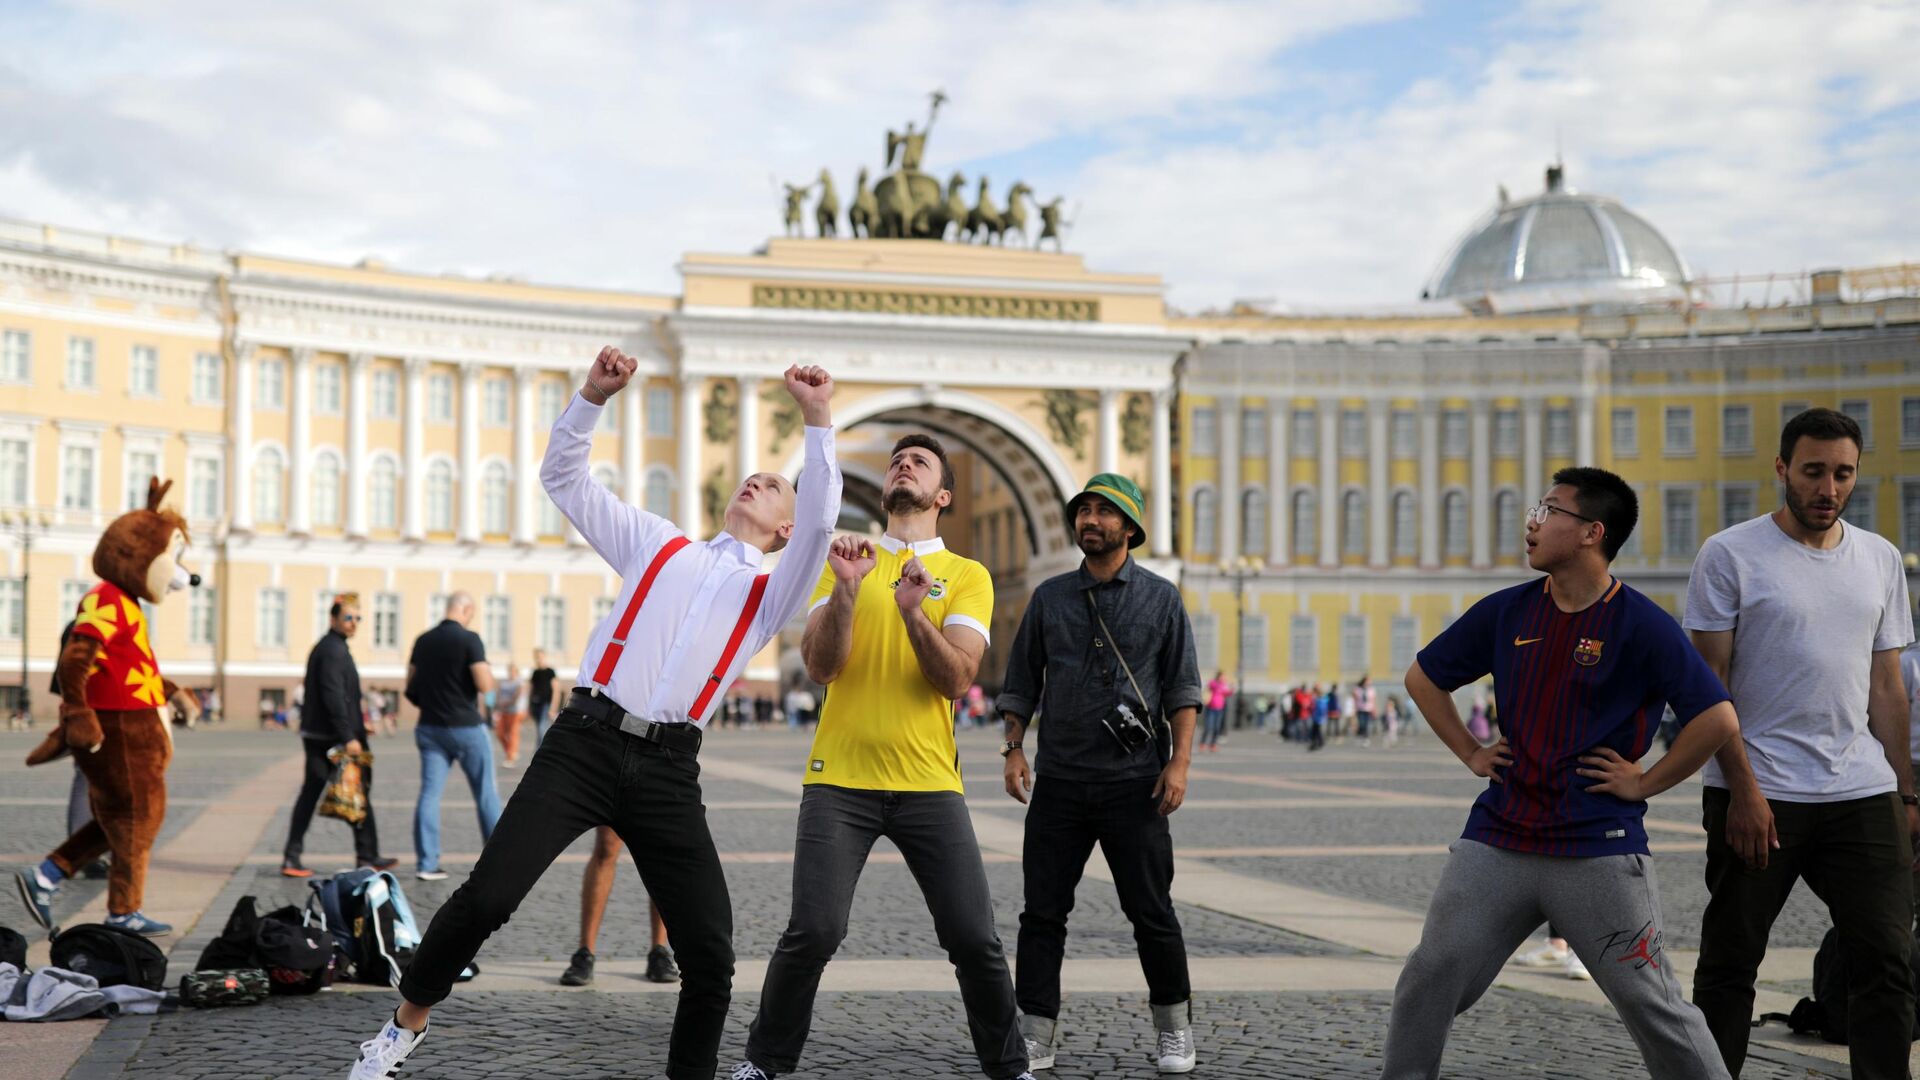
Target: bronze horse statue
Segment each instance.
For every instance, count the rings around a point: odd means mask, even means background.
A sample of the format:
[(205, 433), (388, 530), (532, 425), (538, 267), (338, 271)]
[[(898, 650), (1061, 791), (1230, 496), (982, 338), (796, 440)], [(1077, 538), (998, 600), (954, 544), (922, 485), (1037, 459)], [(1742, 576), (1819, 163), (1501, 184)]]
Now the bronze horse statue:
[(822, 238), (830, 237), (837, 234), (837, 221), (840, 210), (840, 204), (834, 184), (828, 170), (823, 167), (817, 182), (822, 190), (815, 209), (817, 235)]
[(848, 210), (848, 223), (850, 235), (856, 237), (873, 237), (879, 214), (877, 200), (868, 185), (868, 170), (863, 166), (858, 171), (852, 202)]
[(1027, 207), (1023, 199), (1033, 194), (1032, 189), (1022, 181), (1017, 181), (1009, 191), (1007, 207), (1002, 217), (1002, 228), (995, 234), (995, 239), (1004, 245), (1012, 233), (1019, 232), (1022, 245), (1029, 243)]
[(992, 238), (1003, 230), (1002, 217), (989, 192), (990, 179), (984, 175), (979, 179), (976, 205), (968, 212), (966, 228), (962, 238), (974, 242), (990, 243)]

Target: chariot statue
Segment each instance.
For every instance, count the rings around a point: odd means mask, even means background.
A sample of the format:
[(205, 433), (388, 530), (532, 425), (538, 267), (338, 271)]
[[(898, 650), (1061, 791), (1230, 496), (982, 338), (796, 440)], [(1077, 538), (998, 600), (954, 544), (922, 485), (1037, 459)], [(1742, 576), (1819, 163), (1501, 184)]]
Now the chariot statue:
[(934, 226), (936, 212), (944, 211), (945, 197), (938, 180), (920, 170), (926, 139), (936, 120), (939, 107), (948, 99), (943, 92), (937, 90), (930, 95), (930, 109), (925, 127), (917, 130), (910, 120), (904, 133), (888, 130), (885, 161), (890, 168), (898, 156), (899, 169), (880, 178), (873, 188), (879, 217), (873, 235), (883, 238), (940, 238), (944, 225), (937, 232)]

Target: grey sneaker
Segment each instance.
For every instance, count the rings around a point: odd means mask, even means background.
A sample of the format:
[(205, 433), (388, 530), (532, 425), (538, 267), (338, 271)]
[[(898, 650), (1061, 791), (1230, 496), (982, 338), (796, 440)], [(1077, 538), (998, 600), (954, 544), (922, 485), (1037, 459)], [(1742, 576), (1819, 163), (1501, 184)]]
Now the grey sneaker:
[(669, 948), (663, 945), (654, 945), (649, 951), (645, 973), (645, 979), (650, 982), (659, 983), (673, 983), (679, 980), (680, 972)]
[(1056, 1054), (1057, 1030), (1057, 1020), (1023, 1014), (1019, 1015), (1019, 1023), (1030, 1070), (1046, 1070), (1054, 1067)]
[(585, 986), (591, 984), (594, 976), (595, 954), (588, 949), (582, 948), (574, 953), (568, 967), (559, 979), (562, 985), (573, 987)]
[(1191, 1027), (1191, 1001), (1172, 1005), (1151, 1005), (1157, 1037), (1157, 1068), (1160, 1073), (1173, 1074), (1191, 1072), (1197, 1064), (1197, 1054)]

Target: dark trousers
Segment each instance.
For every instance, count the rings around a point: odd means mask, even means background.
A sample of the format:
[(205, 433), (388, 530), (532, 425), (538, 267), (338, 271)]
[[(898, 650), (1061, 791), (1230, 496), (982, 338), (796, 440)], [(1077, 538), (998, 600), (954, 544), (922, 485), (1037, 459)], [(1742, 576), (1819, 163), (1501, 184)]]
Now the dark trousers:
[(696, 757), (627, 735), (570, 709), (563, 709), (550, 727), (470, 875), (435, 915), (399, 987), (404, 999), (428, 1007), (448, 997), (457, 973), (475, 957), (486, 938), (508, 920), (553, 861), (579, 836), (596, 826), (611, 825), (632, 855), (644, 885), (666, 925), (683, 973), (665, 1073), (673, 1080), (712, 1080), (730, 997), (734, 961), (730, 897), (705, 816)]
[[(884, 835), (898, 847), (932, 914), (939, 941), (954, 965), (976, 1055), (988, 1078), (1007, 1080), (1027, 1070), (1008, 966), (994, 924), (992, 899), (964, 798), (956, 792), (899, 792), (851, 789), (815, 784), (804, 791), (798, 819), (790, 921), (769, 963), (757, 1015), (749, 1030), (747, 1058), (766, 1071), (785, 1074), (796, 1068), (810, 1030), (815, 998), (823, 969), (846, 936), (853, 893), (873, 842)], [(662, 911), (671, 928), (673, 915)]]
[(1104, 853), (1123, 911), (1131, 923), (1152, 1005), (1174, 1005), (1190, 999), (1187, 953), (1170, 892), (1175, 867), (1168, 819), (1158, 814), (1154, 776), (1099, 784), (1044, 777), (1035, 783), (1025, 825), (1023, 861), (1025, 903), (1017, 943), (1017, 1001), (1024, 1014), (1056, 1020), (1060, 1010), (1060, 973), (1074, 895), (1096, 840)]
[(1730, 793), (1710, 786), (1704, 790), (1704, 824), (1708, 834), (1707, 884), (1712, 895), (1703, 917), (1700, 955), (1694, 978), (1694, 1001), (1705, 1016), (1730, 1072), (1738, 1078), (1746, 1056), (1757, 969), (1765, 953), (1770, 931), (1796, 880), (1802, 878), (1829, 909), (1847, 959), (1849, 975), (1849, 1056), (1854, 1080), (1902, 1080), (1907, 1077), (1915, 992), (1910, 964), (1912, 913), (1911, 850), (1905, 808), (1892, 793), (1836, 803), (1798, 803), (1769, 800), (1781, 849), (1771, 852), (1765, 870), (1748, 869), (1725, 840)]
[[(298, 862), (303, 854), (304, 838), (331, 776), (332, 765), (327, 756), (334, 744), (327, 741), (302, 737), (305, 750), (305, 767), (303, 784), (293, 808), (288, 835), (283, 851), (283, 859), (289, 862)], [(380, 858), (372, 795), (373, 766), (362, 766), (362, 777), (368, 796), (367, 815), (359, 824), (352, 826), (357, 864), (368, 865)]]

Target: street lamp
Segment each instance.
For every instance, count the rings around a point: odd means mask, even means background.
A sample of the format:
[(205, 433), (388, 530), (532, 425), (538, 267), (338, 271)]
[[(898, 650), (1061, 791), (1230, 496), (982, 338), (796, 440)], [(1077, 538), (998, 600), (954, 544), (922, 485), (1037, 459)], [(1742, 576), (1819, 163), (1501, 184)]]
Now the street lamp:
[[(1244, 688), (1245, 638), (1244, 595), (1247, 578), (1259, 576), (1264, 565), (1261, 560), (1252, 556), (1242, 555), (1234, 559), (1222, 561), (1218, 567), (1219, 572), (1233, 580), (1236, 605), (1236, 659), (1232, 715), (1237, 721), (1244, 716)], [(1237, 728), (1240, 724), (1236, 723), (1230, 726)]]
[(21, 639), (19, 709), (23, 718), (30, 720), (31, 716), (28, 703), (29, 610), (29, 584), (31, 551), (35, 535), (45, 535), (50, 529), (50, 520), (46, 514), (20, 510), (0, 512), (0, 528), (12, 534), (21, 547), (21, 596), (20, 600), (21, 622)]

